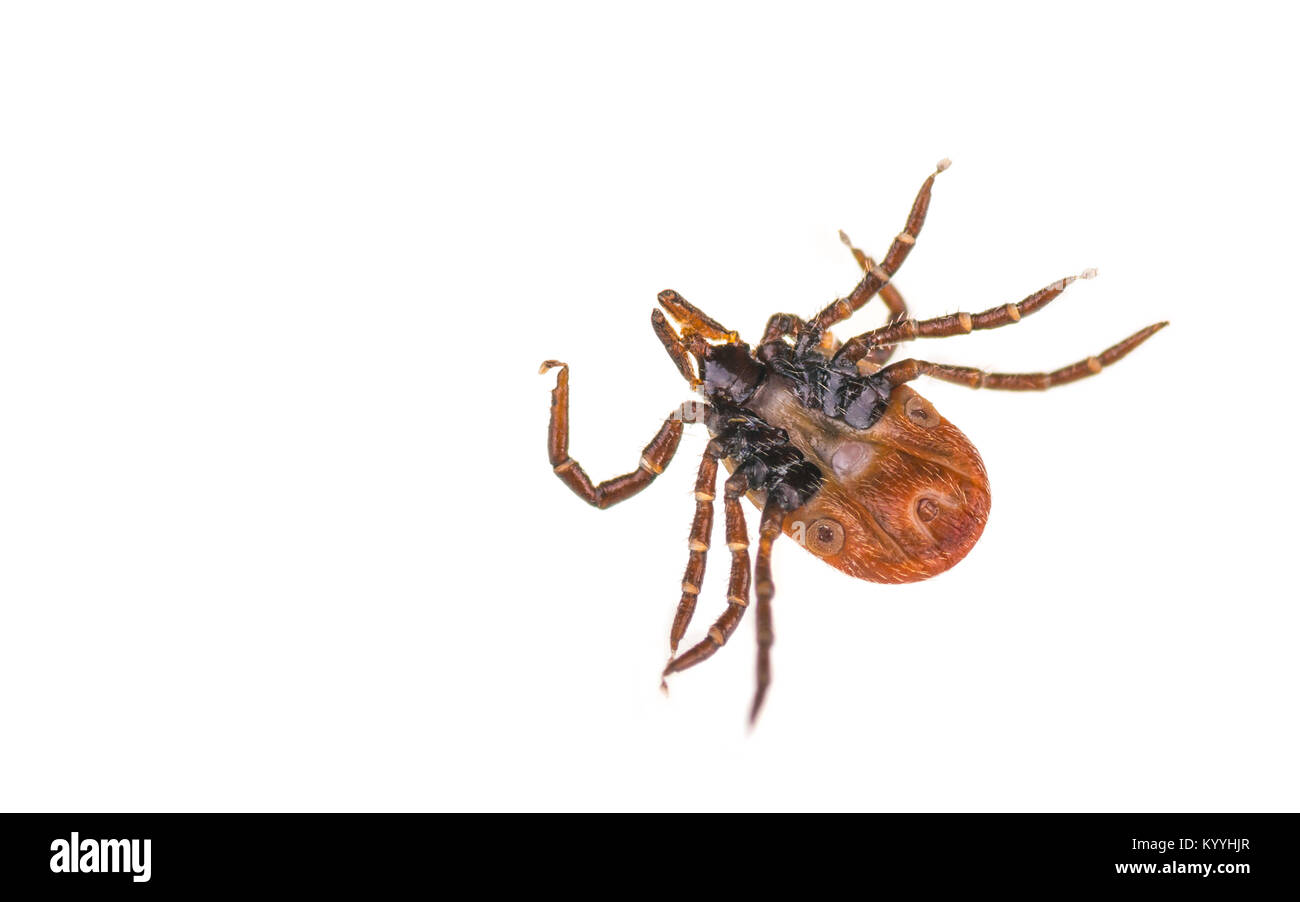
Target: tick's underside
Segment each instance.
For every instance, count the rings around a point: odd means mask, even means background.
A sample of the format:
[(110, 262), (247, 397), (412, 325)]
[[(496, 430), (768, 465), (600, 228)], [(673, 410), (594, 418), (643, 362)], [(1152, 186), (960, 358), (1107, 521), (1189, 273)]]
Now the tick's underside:
[[(712, 436), (699, 466), (682, 594), (670, 634), (671, 656), (663, 676), (690, 668), (713, 655), (733, 633), (750, 602), (751, 577), (757, 604), (757, 686), (750, 711), (751, 723), (759, 713), (770, 680), (772, 544), (783, 531), (826, 562), (855, 577), (888, 584), (925, 579), (949, 568), (966, 554), (981, 534), (991, 502), (981, 457), (967, 438), (906, 384), (923, 375), (975, 388), (1042, 390), (1088, 377), (1119, 360), (1168, 323), (1153, 324), (1098, 354), (1048, 373), (998, 373), (910, 358), (886, 365), (898, 344), (915, 339), (952, 336), (1016, 323), (1054, 300), (1076, 277), (1064, 278), (1022, 300), (974, 314), (960, 312), (929, 319), (913, 320), (891, 279), (912, 248), (924, 222), (935, 177), (949, 165), (945, 159), (922, 185), (904, 228), (879, 264), (841, 236), (865, 274), (853, 290), (807, 320), (791, 314), (773, 314), (755, 349), (671, 290), (659, 293), (659, 303), (679, 325), (679, 334), (660, 310), (652, 311), (652, 327), (681, 374), (705, 399), (685, 403), (669, 415), (632, 472), (595, 485), (568, 452), (569, 385), (567, 364), (549, 359), (540, 369), (560, 368), (552, 399), (548, 446), (553, 471), (574, 492), (599, 509), (621, 502), (648, 486), (673, 458), (686, 423), (704, 423)], [(679, 655), (677, 649), (695, 610), (710, 541), (719, 461), (730, 471), (723, 492), (726, 540), (732, 558), (726, 608), (702, 640)], [(829, 332), (878, 294), (890, 312), (888, 324), (838, 343)], [(748, 532), (740, 499), (746, 495), (761, 510), (756, 557), (751, 571)]]

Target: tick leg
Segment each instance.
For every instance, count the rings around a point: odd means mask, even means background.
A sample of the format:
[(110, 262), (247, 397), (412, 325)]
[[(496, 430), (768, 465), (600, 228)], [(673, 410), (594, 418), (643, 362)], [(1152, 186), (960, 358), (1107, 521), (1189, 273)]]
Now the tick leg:
[(677, 449), (686, 422), (696, 422), (708, 406), (689, 401), (668, 417), (655, 436), (643, 450), (637, 469), (594, 486), (580, 464), (568, 455), (569, 421), (569, 374), (567, 364), (549, 359), (541, 365), (540, 372), (544, 373), (555, 367), (561, 368), (552, 395), (548, 442), (549, 457), (555, 473), (570, 489), (590, 504), (603, 509), (626, 499), (648, 486), (671, 460)]
[(784, 314), (778, 313), (770, 317), (767, 323), (762, 337), (760, 341), (760, 346), (771, 342), (778, 341), (788, 336), (795, 336), (806, 327), (801, 318), (793, 314)]
[[(767, 362), (780, 354), (788, 354), (790, 347), (784, 340), (787, 336), (796, 338), (808, 328), (808, 324), (797, 315), (786, 313), (777, 313), (769, 318), (755, 353), (760, 361)], [(829, 331), (820, 335), (820, 344), (824, 353), (831, 348), (833, 339)]]
[(771, 571), (771, 554), (774, 541), (781, 534), (786, 512), (770, 498), (764, 507), (759, 528), (759, 542), (755, 565), (756, 623), (758, 648), (756, 688), (749, 717), (751, 726), (755, 723), (762, 706), (770, 680), (770, 649), (774, 642), (771, 602), (775, 592)]
[[(782, 340), (788, 336), (796, 338), (810, 328), (809, 324), (794, 314), (782, 313), (773, 315), (768, 321), (758, 347), (755, 352), (759, 360), (767, 362), (790, 347)], [(830, 331), (823, 331), (818, 334), (818, 345), (820, 352), (829, 357), (838, 349), (839, 345)]]
[(884, 346), (897, 344), (919, 338), (938, 338), (996, 328), (1014, 323), (1044, 307), (1062, 293), (1069, 284), (1080, 278), (1087, 279), (1095, 277), (1096, 269), (1088, 269), (1078, 275), (1061, 279), (1016, 303), (1007, 304), (975, 314), (960, 312), (925, 320), (905, 319), (854, 337), (845, 342), (836, 357), (853, 363), (861, 359), (874, 349)]
[[(907, 318), (908, 310), (904, 300), (892, 281), (884, 284), (879, 291), (879, 295), (889, 310), (888, 324), (893, 324)], [(872, 258), (853, 245), (846, 233), (841, 230), (839, 236), (842, 242), (849, 248), (865, 274), (869, 273), (878, 266)], [(876, 367), (883, 366), (896, 351), (895, 345), (872, 348), (864, 358)], [(830, 344), (828, 350), (831, 354), (838, 350), (839, 344)]]
[(902, 360), (881, 370), (879, 375), (895, 386), (924, 375), (973, 388), (1013, 390), (1044, 390), (1055, 386), (1069, 383), (1101, 372), (1104, 367), (1114, 364), (1151, 336), (1169, 323), (1163, 322), (1151, 325), (1096, 355), (1049, 373), (987, 373), (976, 368), (933, 363), (915, 359)]
[(711, 442), (701, 461), (695, 486), (696, 510), (692, 523), (688, 540), (689, 548), (689, 558), (682, 582), (682, 594), (672, 626), (670, 636), (670, 655), (675, 655), (680, 641), (689, 625), (695, 610), (706, 567), (706, 559), (711, 537), (718, 462), (718, 455), (715, 443)]
[[(906, 305), (900, 293), (891, 281), (884, 284), (879, 290), (879, 295), (890, 311), (890, 320), (905, 318), (907, 313)], [(850, 250), (865, 274), (868, 274), (879, 267), (873, 259), (855, 246), (847, 234), (842, 229), (839, 233), (840, 239)]]
[(738, 333), (727, 329), (680, 296), (677, 292), (670, 289), (659, 292), (658, 301), (671, 316), (683, 325), (683, 329), (697, 334), (710, 341), (724, 341), (728, 343), (735, 343), (739, 340)]
[(951, 164), (946, 158), (938, 164), (935, 171), (924, 182), (916, 197), (904, 228), (894, 240), (882, 263), (867, 269), (870, 259), (864, 255), (859, 259), (865, 270), (864, 277), (847, 297), (838, 299), (821, 311), (812, 322), (823, 331), (850, 316), (864, 305), (889, 282), (912, 249), (924, 223), (930, 201), (932, 187), (936, 176)]
[(740, 501), (748, 489), (748, 481), (742, 473), (735, 473), (724, 482), (724, 505), (727, 539), (732, 557), (726, 609), (709, 629), (707, 637), (685, 652), (669, 661), (663, 672), (663, 677), (685, 670), (709, 658), (724, 645), (739, 623), (749, 602), (750, 574), (747, 529)]

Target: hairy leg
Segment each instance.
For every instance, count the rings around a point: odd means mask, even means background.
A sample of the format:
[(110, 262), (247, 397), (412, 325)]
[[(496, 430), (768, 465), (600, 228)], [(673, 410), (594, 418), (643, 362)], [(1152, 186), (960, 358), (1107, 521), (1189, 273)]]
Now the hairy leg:
[(548, 452), (555, 474), (576, 494), (592, 505), (603, 509), (625, 500), (648, 486), (668, 464), (677, 450), (683, 431), (685, 404), (666, 419), (653, 439), (644, 448), (636, 470), (594, 485), (579, 463), (568, 455), (569, 419), (569, 374), (567, 364), (549, 359), (540, 366), (541, 374), (556, 366), (560, 368), (556, 386), (552, 391), (551, 414), (548, 432)]
[(1043, 390), (1094, 375), (1121, 359), (1156, 332), (1166, 326), (1168, 321), (1151, 325), (1116, 344), (1101, 353), (1048, 373), (988, 373), (975, 368), (934, 363), (915, 359), (906, 359), (893, 364), (880, 371), (879, 375), (895, 386), (915, 379), (922, 375), (974, 388), (1013, 390)]
[(727, 596), (728, 606), (710, 628), (707, 637), (685, 652), (669, 661), (663, 673), (664, 677), (687, 669), (706, 660), (724, 645), (739, 623), (749, 602), (750, 574), (747, 531), (741, 501), (748, 488), (747, 478), (736, 472), (724, 483), (724, 507), (726, 518), (727, 542), (733, 556)]
[(906, 319), (856, 336), (846, 341), (837, 354), (837, 358), (855, 362), (876, 348), (888, 345), (895, 345), (918, 338), (938, 338), (996, 328), (1018, 322), (1024, 317), (1040, 310), (1063, 292), (1067, 286), (1077, 279), (1090, 279), (1096, 276), (1096, 269), (1089, 269), (1078, 275), (1061, 279), (1017, 302), (1003, 305), (975, 314), (960, 312), (925, 320)]
[[(886, 285), (901, 266), (914, 245), (924, 223), (930, 201), (932, 187), (936, 176), (950, 166), (950, 161), (946, 159), (937, 164), (935, 171), (924, 182), (915, 199), (903, 231), (898, 234), (881, 264), (870, 269), (847, 297), (838, 299), (821, 311), (812, 322), (823, 331), (852, 315)], [(863, 262), (870, 260), (864, 256)]]

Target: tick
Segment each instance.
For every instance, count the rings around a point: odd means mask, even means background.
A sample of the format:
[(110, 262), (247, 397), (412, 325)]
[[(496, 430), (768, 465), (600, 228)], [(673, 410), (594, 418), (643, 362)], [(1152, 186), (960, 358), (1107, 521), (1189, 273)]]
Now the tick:
[[(882, 584), (924, 580), (950, 568), (966, 555), (983, 532), (990, 506), (989, 482), (981, 457), (968, 438), (907, 384), (923, 375), (974, 388), (1040, 391), (1091, 376), (1114, 364), (1168, 323), (1154, 323), (1098, 354), (1048, 373), (995, 373), (912, 358), (888, 363), (898, 344), (916, 339), (946, 337), (1014, 324), (1046, 306), (1078, 278), (1092, 278), (1094, 269), (1058, 281), (1020, 300), (974, 314), (959, 312), (929, 319), (913, 319), (891, 280), (911, 250), (924, 223), (935, 178), (950, 165), (944, 159), (921, 186), (904, 227), (879, 264), (840, 234), (864, 273), (854, 289), (807, 320), (786, 312), (773, 315), (754, 349), (671, 289), (660, 293), (650, 324), (682, 376), (704, 399), (685, 403), (670, 414), (643, 452), (636, 470), (595, 485), (568, 452), (569, 376), (567, 364), (546, 360), (540, 372), (559, 367), (551, 402), (548, 447), (553, 472), (575, 493), (598, 509), (622, 502), (648, 486), (673, 458), (686, 424), (704, 423), (711, 437), (699, 466), (682, 593), (670, 633), (670, 656), (663, 678), (709, 659), (733, 634), (754, 594), (757, 620), (757, 683), (749, 713), (751, 724), (760, 712), (770, 679), (774, 585), (770, 562), (774, 541), (784, 532), (821, 560), (851, 576)], [(726, 607), (702, 640), (679, 655), (677, 650), (695, 611), (710, 545), (719, 462), (729, 471), (722, 488), (726, 539), (731, 558)], [(838, 342), (830, 332), (878, 294), (890, 312), (888, 324)], [(741, 500), (747, 497), (760, 511), (756, 556), (751, 569), (749, 536)]]

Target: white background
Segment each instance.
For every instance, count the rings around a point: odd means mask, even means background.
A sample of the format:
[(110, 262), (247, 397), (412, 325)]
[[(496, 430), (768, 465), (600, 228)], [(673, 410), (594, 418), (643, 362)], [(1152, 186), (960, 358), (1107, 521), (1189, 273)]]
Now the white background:
[[(1297, 208), (1294, 27), (1265, 5), (918, 5), (606, 4), (7, 4), (0, 23), (0, 805), (7, 810), (439, 810), (448, 809), (1281, 810), (1300, 808), (1294, 440)], [(837, 228), (882, 256), (924, 176), (946, 155), (926, 228), (897, 281), (917, 314), (985, 310), (1093, 265), (1101, 271), (1030, 320), (997, 332), (928, 343), (916, 355), (1006, 371), (1047, 369), (1077, 360), (1158, 319), (1173, 325), (1102, 376), (1041, 395), (978, 393), (940, 383), (919, 386), (983, 451), (995, 501), (984, 539), (959, 567), (925, 584), (889, 588), (846, 578), (784, 539), (776, 548), (774, 684), (757, 730), (744, 729), (754, 662), (752, 621), (714, 659), (657, 690), (682, 569), (701, 434), (688, 435), (675, 465), (645, 493), (607, 512), (592, 511), (552, 477), (544, 452), (551, 356), (573, 364), (572, 452), (598, 480), (629, 470), (666, 413), (689, 395), (647, 324), (657, 290), (671, 286), (752, 340), (772, 311), (812, 314), (857, 280)], [(715, 552), (692, 640), (723, 606), (727, 556)], [(853, 320), (865, 330), (882, 319), (876, 303)]]

